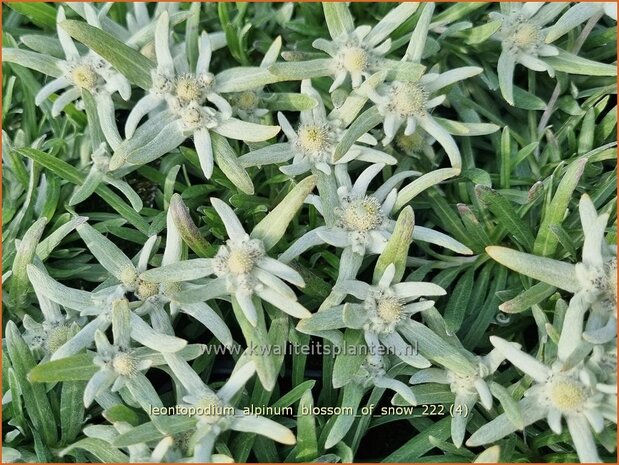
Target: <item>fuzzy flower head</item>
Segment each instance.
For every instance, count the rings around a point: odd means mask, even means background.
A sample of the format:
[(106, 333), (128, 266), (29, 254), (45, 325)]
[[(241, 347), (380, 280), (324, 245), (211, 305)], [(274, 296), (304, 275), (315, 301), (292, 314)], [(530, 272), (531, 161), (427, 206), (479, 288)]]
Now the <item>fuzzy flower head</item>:
[(84, 392), (84, 405), (89, 406), (95, 398), (109, 388), (113, 393), (124, 387), (127, 382), (132, 381), (140, 383), (149, 382), (138, 375), (152, 366), (152, 360), (139, 358), (130, 347), (131, 331), (131, 316), (128, 303), (125, 299), (114, 302), (112, 313), (112, 321), (114, 337), (114, 344), (110, 343), (105, 335), (100, 329), (95, 332), (95, 341), (97, 352), (92, 362), (99, 367), (99, 371), (92, 376), (87, 385)]
[(378, 86), (376, 90), (368, 90), (368, 96), (376, 105), (379, 112), (384, 117), (383, 126), (385, 136), (381, 143), (386, 146), (396, 138), (399, 129), (404, 126), (403, 136), (412, 136), (420, 128), (427, 134), (434, 138), (445, 150), (453, 168), (461, 168), (460, 152), (453, 138), (445, 128), (432, 116), (431, 111), (445, 101), (445, 94), (436, 93), (445, 87), (459, 81), (478, 74), (483, 70), (477, 67), (462, 67), (442, 73), (427, 73), (417, 80), (411, 81), (395, 81)]
[[(58, 116), (65, 106), (81, 98), (83, 91), (89, 92), (94, 98), (97, 105), (96, 109), (100, 120), (101, 128), (109, 144), (114, 148), (122, 142), (116, 126), (112, 96), (117, 91), (124, 101), (131, 97), (131, 86), (128, 80), (95, 52), (89, 51), (82, 57), (73, 41), (60, 24), (66, 19), (63, 7), (59, 7), (56, 15), (57, 35), (65, 56), (65, 60), (58, 60), (58, 67), (63, 75), (54, 79), (41, 88), (35, 98), (35, 102), (38, 106), (54, 93), (64, 89), (63, 93), (55, 100), (52, 106), (52, 116)], [(101, 28), (97, 13), (91, 5), (85, 4), (84, 10), (88, 24), (94, 27)]]
[(304, 318), (310, 315), (309, 311), (297, 302), (296, 294), (284, 281), (300, 286), (304, 286), (304, 282), (300, 274), (288, 266), (266, 255), (263, 241), (246, 233), (240, 221), (231, 208), (219, 199), (212, 198), (212, 203), (223, 222), (229, 237), (225, 245), (221, 245), (212, 263), (212, 271), (218, 278), (201, 288), (189, 290), (178, 297), (185, 302), (203, 302), (207, 299), (221, 297), (225, 295), (233, 296), (248, 320), (254, 327), (257, 323), (258, 315), (254, 300), (256, 296), (296, 318)]
[[(332, 40), (318, 39), (313, 42), (314, 48), (324, 51), (331, 57), (330, 67), (334, 80), (328, 92), (332, 92), (341, 86), (349, 76), (353, 88), (359, 87), (365, 79), (378, 70), (385, 56), (391, 50), (391, 40), (389, 36), (397, 27), (406, 21), (417, 9), (418, 4), (412, 3), (398, 6), (373, 27), (366, 25), (354, 28), (353, 20), (346, 6), (334, 6), (328, 5), (324, 7), (326, 20)], [(340, 20), (341, 24), (335, 26)]]
[(260, 416), (246, 415), (241, 410), (234, 407), (234, 399), (248, 381), (254, 374), (256, 370), (254, 362), (249, 362), (237, 367), (223, 386), (216, 393), (205, 385), (189, 364), (176, 355), (166, 355), (166, 359), (170, 367), (187, 393), (181, 398), (186, 406), (194, 408), (196, 413), (197, 428), (188, 443), (194, 443), (194, 457), (197, 462), (211, 462), (212, 451), (216, 440), (219, 435), (228, 430), (232, 430), (256, 433), (282, 443), (291, 445), (296, 442), (294, 435), (289, 429), (269, 419)]
[[(491, 342), (509, 361), (526, 374), (532, 377), (535, 382), (525, 393), (525, 398), (519, 402), (525, 426), (545, 418), (553, 433), (560, 434), (562, 430), (561, 419), (565, 419), (577, 452), (581, 462), (600, 462), (592, 432), (601, 433), (605, 426), (605, 420), (616, 422), (616, 404), (610, 403), (610, 396), (616, 396), (616, 385), (612, 386), (598, 383), (594, 375), (581, 364), (570, 366), (558, 359), (549, 367), (526, 353), (519, 350), (516, 345), (495, 336), (490, 336)], [(505, 418), (506, 414), (502, 414), (476, 432), (466, 444), (472, 446), (489, 443), (515, 431), (518, 427)]]
[[(199, 39), (199, 54), (197, 64), (194, 72), (178, 71), (170, 50), (169, 37), (169, 16), (167, 12), (163, 12), (159, 17), (156, 23), (155, 34), (155, 47), (157, 67), (151, 72), (152, 85), (148, 93), (136, 105), (128, 117), (125, 129), (128, 138), (132, 137), (141, 119), (147, 114), (158, 108), (161, 104), (166, 103), (168, 108), (178, 115), (189, 130), (201, 127), (203, 123), (210, 120), (215, 113), (215, 109), (220, 112), (225, 119), (231, 116), (232, 112), (229, 103), (214, 91), (215, 77), (209, 70), (212, 51), (210, 41), (207, 33), (203, 32)], [(201, 108), (208, 103), (213, 105), (216, 109), (211, 108), (207, 118)]]
[(491, 37), (501, 42), (502, 50), (498, 63), (498, 72), (500, 88), (504, 98), (513, 106), (513, 76), (515, 65), (519, 63), (534, 71), (546, 71), (553, 78), (555, 73), (551, 65), (546, 62), (543, 58), (559, 55), (559, 49), (547, 43), (545, 26), (555, 18), (567, 4), (544, 4), (544, 2), (530, 2), (530, 3), (506, 5), (502, 13), (493, 12), (489, 15), (492, 20), (500, 22), (500, 29)]
[(458, 407), (464, 413), (453, 416), (451, 427), (452, 440), (458, 448), (462, 445), (470, 416), (465, 413), (472, 410), (478, 402), (487, 410), (491, 409), (493, 404), (492, 395), (488, 383), (491, 376), (498, 368), (504, 358), (498, 350), (494, 349), (488, 354), (482, 357), (476, 355), (477, 362), (475, 372), (467, 374), (453, 371), (448, 369), (430, 368), (420, 370), (411, 377), (410, 383), (414, 385), (428, 383), (447, 384), (455, 395), (454, 405)]
[(300, 121), (296, 131), (282, 113), (278, 113), (278, 121), (289, 142), (285, 160), (292, 158), (292, 164), (279, 168), (283, 172), (291, 176), (299, 175), (309, 170), (315, 169), (329, 175), (336, 166), (347, 163), (353, 160), (359, 160), (378, 163), (393, 164), (397, 161), (391, 156), (362, 144), (375, 145), (377, 141), (367, 133), (361, 136), (355, 144), (339, 159), (335, 158), (336, 149), (345, 133), (345, 129), (340, 121), (328, 118), (321, 96), (311, 85), (310, 80), (303, 80), (301, 86), (302, 94), (311, 97), (317, 102), (317, 106), (310, 110), (300, 111)]

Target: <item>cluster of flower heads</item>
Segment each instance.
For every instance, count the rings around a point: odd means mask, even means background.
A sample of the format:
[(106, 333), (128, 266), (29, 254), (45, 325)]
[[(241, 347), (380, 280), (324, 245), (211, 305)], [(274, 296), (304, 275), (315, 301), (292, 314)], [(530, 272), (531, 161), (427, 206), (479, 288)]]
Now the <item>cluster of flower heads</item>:
[[(424, 242), (459, 255), (473, 255), (469, 248), (439, 230), (415, 224), (409, 203), (423, 191), (461, 173), (462, 159), (454, 135), (484, 135), (500, 129), (492, 124), (449, 121), (435, 114), (442, 105), (449, 105), (449, 88), (484, 71), (476, 65), (450, 69), (424, 66), (426, 38), (432, 29), (434, 4), (403, 3), (372, 26), (356, 26), (346, 4), (323, 4), (330, 39), (314, 39), (312, 60), (280, 61), (282, 38), (275, 38), (258, 67), (237, 67), (214, 73), (210, 64), (216, 50), (226, 47), (224, 34), (202, 31), (196, 36), (195, 55), (171, 30), (190, 16), (173, 5), (158, 5), (152, 18), (143, 4), (135, 3), (124, 27), (111, 21), (105, 8), (80, 3), (69, 6), (92, 27), (110, 34), (146, 58), (150, 74), (141, 81), (142, 96), (131, 104), (122, 133), (117, 126), (116, 92), (125, 103), (138, 93), (130, 76), (100, 49), (80, 53), (70, 34), (63, 6), (57, 7), (57, 35), (65, 57), (34, 66), (54, 78), (37, 93), (38, 106), (58, 91), (50, 112), (56, 116), (74, 101), (97, 119), (105, 139), (92, 152), (92, 167), (69, 201), (72, 206), (86, 200), (103, 181), (120, 191), (138, 213), (144, 203), (123, 176), (171, 152), (191, 137), (203, 177), (210, 180), (216, 163), (240, 191), (254, 193), (246, 169), (274, 164), (294, 182), (291, 192), (249, 233), (229, 204), (215, 197), (209, 200), (225, 227), (227, 238), (210, 257), (186, 259), (183, 235), (191, 221), (177, 194), (169, 202), (164, 252), (159, 256), (160, 238), (153, 234), (135, 257), (129, 257), (82, 216), (74, 222), (75, 229), (107, 275), (93, 292), (70, 288), (52, 278), (39, 260), (27, 265), (27, 274), (39, 301), (42, 322), (25, 315), (23, 337), (41, 362), (62, 360), (88, 351), (96, 368), (84, 391), (84, 405), (98, 404), (105, 408), (125, 402), (147, 411), (163, 404), (145, 371), (163, 365), (175, 384), (176, 404), (202, 409), (182, 431), (170, 435), (163, 419), (153, 415), (150, 420), (161, 434), (157, 442), (133, 444), (128, 449), (132, 461), (226, 461), (230, 458), (215, 452), (219, 436), (228, 430), (257, 433), (289, 446), (296, 442), (292, 430), (265, 417), (246, 415), (235, 405), (244, 386), (255, 374), (265, 389), (273, 390), (278, 374), (268, 360), (246, 351), (239, 359), (229, 380), (215, 393), (187, 363), (199, 356), (204, 348), (175, 335), (174, 322), (180, 311), (204, 325), (224, 347), (238, 345), (214, 301), (230, 302), (246, 342), (269, 340), (265, 314), (294, 319), (297, 331), (343, 344), (348, 330), (359, 331), (370, 353), (348, 368), (348, 378), (334, 380), (334, 387), (342, 388), (348, 405), (357, 408), (368, 388), (388, 388), (397, 394), (392, 401), (416, 405), (415, 386), (428, 383), (448, 384), (458, 406), (466, 412), (478, 404), (490, 412), (497, 398), (506, 411), (467, 437), (468, 414), (453, 415), (450, 434), (456, 447), (487, 444), (545, 418), (553, 432), (560, 434), (564, 417), (581, 461), (599, 461), (592, 432), (600, 433), (608, 422), (616, 422), (616, 249), (603, 240), (609, 215), (598, 215), (586, 194), (579, 206), (585, 238), (582, 262), (574, 265), (494, 247), (487, 254), (506, 266), (574, 294), (558, 328), (557, 351), (534, 358), (515, 344), (492, 336), (493, 351), (480, 357), (413, 317), (436, 311), (433, 299), (447, 292), (437, 284), (405, 279), (404, 270), (411, 241)], [(500, 6), (502, 12), (490, 14), (489, 39), (502, 43), (497, 68), (501, 93), (509, 104), (515, 103), (512, 79), (516, 63), (554, 76), (553, 57), (570, 55), (552, 44), (570, 29), (609, 9), (596, 5), (584, 10), (578, 5), (538, 3)], [(293, 261), (310, 249), (326, 244), (340, 252), (339, 273), (330, 294), (318, 309), (308, 309), (300, 302), (294, 289), (306, 286)], [(322, 225), (297, 238), (278, 258), (271, 252), (303, 204), (310, 204), (322, 219)], [(493, 378), (505, 359), (531, 378), (518, 404)], [(399, 168), (390, 145), (420, 147), (437, 169), (425, 173)], [(333, 448), (347, 435), (353, 420), (344, 414), (334, 422), (323, 446)], [(404, 54), (394, 47), (391, 34), (419, 12)], [(299, 93), (280, 94), (266, 90), (269, 84), (299, 80)], [(7, 49), (5, 59), (25, 65), (36, 53)], [(408, 383), (399, 380), (390, 366), (401, 362), (415, 369)], [(331, 104), (313, 85), (312, 79), (330, 77)], [(112, 443), (133, 427), (116, 421), (106, 436)], [(358, 280), (361, 268), (375, 262), (373, 283)], [(228, 139), (243, 141), (251, 149), (238, 158)], [(297, 127), (283, 114), (292, 107), (299, 113)], [(437, 142), (448, 166), (442, 167), (431, 145)], [(409, 350), (420, 340), (422, 354)], [(349, 166), (363, 168), (355, 178)]]

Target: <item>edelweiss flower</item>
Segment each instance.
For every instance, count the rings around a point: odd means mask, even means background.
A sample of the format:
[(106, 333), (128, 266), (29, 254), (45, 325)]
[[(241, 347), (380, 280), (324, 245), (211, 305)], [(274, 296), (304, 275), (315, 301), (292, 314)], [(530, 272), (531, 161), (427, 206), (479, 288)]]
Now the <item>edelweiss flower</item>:
[(410, 384), (434, 383), (443, 384), (449, 384), (451, 392), (455, 394), (454, 406), (459, 407), (462, 413), (453, 416), (451, 424), (451, 439), (458, 448), (462, 445), (466, 431), (466, 427), (471, 416), (468, 412), (472, 410), (475, 404), (479, 401), (486, 410), (492, 409), (492, 394), (488, 385), (487, 378), (495, 372), (505, 358), (496, 348), (486, 355), (481, 357), (477, 356), (476, 373), (467, 375), (447, 369), (431, 368), (420, 370), (411, 377)]
[(258, 323), (258, 314), (253, 300), (255, 295), (296, 318), (306, 318), (312, 314), (297, 302), (296, 294), (284, 281), (303, 287), (305, 283), (299, 273), (281, 262), (267, 256), (263, 241), (246, 233), (239, 220), (231, 208), (219, 199), (212, 198), (211, 202), (223, 222), (229, 237), (225, 245), (221, 246), (216, 256), (212, 261), (212, 269), (217, 278), (205, 285), (178, 294), (178, 300), (183, 303), (203, 302), (207, 300), (228, 295), (238, 303), (247, 319), (254, 326)]
[[(402, 282), (393, 284), (395, 265), (390, 263), (376, 286), (359, 281), (350, 280), (338, 282), (335, 287), (336, 291), (351, 295), (363, 303), (350, 303), (323, 310), (297, 324), (297, 329), (302, 332), (306, 329), (311, 331), (335, 329), (345, 327), (363, 330), (365, 339), (371, 353), (376, 353), (381, 344), (406, 363), (418, 368), (430, 367), (430, 362), (424, 357), (412, 352), (409, 343), (413, 344), (417, 341), (406, 341), (398, 330), (402, 325), (406, 325), (411, 316), (433, 306), (434, 301), (411, 302), (423, 296), (445, 294), (444, 289), (432, 283), (414, 282)], [(325, 319), (333, 323), (326, 326)]]
[[(545, 417), (553, 433), (560, 434), (562, 430), (561, 419), (565, 418), (575, 447), (581, 462), (600, 462), (591, 430), (600, 433), (604, 428), (604, 419), (617, 423), (616, 405), (610, 401), (611, 397), (616, 398), (616, 387), (597, 383), (595, 376), (580, 364), (572, 367), (559, 359), (550, 367), (518, 349), (512, 344), (496, 336), (490, 336), (491, 342), (508, 360), (525, 373), (533, 378), (535, 384), (526, 391), (524, 399), (519, 402), (525, 427)], [(517, 430), (517, 426), (511, 423), (506, 414), (502, 414), (473, 434), (466, 444), (471, 447), (493, 442)]]
[[(243, 156), (239, 160), (243, 166), (259, 166), (267, 164), (284, 162), (292, 159), (292, 165), (280, 167), (282, 172), (290, 176), (297, 176), (314, 169), (330, 175), (333, 167), (355, 160), (377, 163), (396, 164), (395, 158), (382, 152), (363, 145), (353, 144), (348, 152), (336, 160), (335, 155), (336, 147), (342, 139), (345, 129), (341, 125), (341, 121), (328, 117), (321, 96), (311, 85), (310, 80), (302, 80), (301, 89), (302, 94), (312, 97), (318, 104), (313, 109), (300, 112), (300, 123), (296, 131), (282, 113), (278, 113), (278, 120), (282, 130), (288, 139), (287, 143), (277, 144), (251, 152)], [(376, 141), (370, 134), (365, 134), (356, 141), (364, 144), (375, 145)]]
[[(44, 85), (35, 97), (35, 103), (39, 105), (55, 92), (69, 88), (55, 100), (52, 106), (52, 116), (58, 116), (66, 105), (80, 98), (83, 90), (87, 91), (92, 94), (95, 100), (102, 131), (111, 147), (115, 148), (119, 146), (122, 140), (117, 129), (112, 95), (117, 91), (124, 100), (129, 100), (131, 93), (131, 87), (129, 82), (124, 76), (113, 69), (111, 65), (94, 52), (90, 50), (83, 58), (79, 53), (73, 41), (60, 25), (66, 19), (63, 7), (59, 7), (56, 15), (57, 35), (65, 55), (65, 60), (58, 61), (58, 67), (63, 75)], [(101, 28), (96, 12), (91, 5), (85, 4), (84, 8), (88, 23), (94, 27)]]
[[(369, 354), (357, 370), (355, 374), (347, 379), (347, 383), (343, 387), (344, 393), (341, 408), (351, 408), (353, 412), (357, 412), (362, 399), (366, 390), (376, 387), (391, 390), (398, 394), (407, 402), (412, 405), (417, 405), (417, 401), (409, 386), (389, 375), (387, 371), (389, 368), (388, 360), (379, 355), (373, 354)], [(343, 414), (338, 416), (331, 429), (325, 443), (325, 448), (330, 448), (334, 446), (346, 436), (354, 421), (355, 415), (349, 415)]]
[(154, 309), (148, 304), (149, 299), (157, 299), (159, 294), (159, 284), (140, 279), (140, 273), (145, 269), (157, 236), (150, 237), (139, 255), (137, 267), (115, 244), (86, 223), (82, 223), (76, 229), (98, 262), (113, 276), (92, 293), (67, 287), (53, 279), (47, 274), (33, 265), (28, 265), (27, 272), (33, 287), (43, 296), (54, 302), (77, 311), (83, 316), (95, 316), (76, 334), (58, 349), (52, 356), (52, 360), (63, 358), (78, 352), (92, 343), (97, 330), (105, 331), (112, 324), (111, 315), (114, 302), (126, 298), (138, 301), (131, 303), (132, 310), (131, 315), (131, 337), (143, 345), (161, 351), (176, 351), (182, 349), (188, 341), (153, 330), (137, 312), (147, 312)]
[[(581, 198), (579, 205), (580, 218), (585, 238), (582, 253), (582, 261), (574, 265), (544, 257), (540, 257), (500, 247), (487, 247), (487, 253), (500, 263), (518, 272), (565, 290), (574, 293), (565, 318), (568, 323), (565, 327), (571, 330), (575, 341), (580, 342), (583, 325), (583, 320), (586, 310), (590, 311), (582, 338), (594, 344), (603, 344), (610, 341), (616, 336), (617, 314), (617, 276), (616, 245), (610, 245), (603, 239), (609, 216), (604, 214), (598, 216), (593, 203), (588, 195), (584, 194)], [(559, 352), (564, 354), (564, 350), (560, 345)]]
[(114, 344), (112, 345), (101, 330), (97, 330), (94, 337), (97, 350), (97, 354), (92, 361), (101, 368), (88, 382), (84, 391), (84, 403), (87, 408), (97, 396), (111, 387), (111, 392), (116, 392), (128, 383), (146, 384), (150, 390), (155, 390), (141, 372), (148, 369), (153, 361), (146, 359), (141, 359), (130, 349), (131, 327), (131, 314), (127, 301), (123, 299), (114, 302), (112, 313), (112, 324), (114, 335)]
[(226, 120), (231, 115), (232, 111), (228, 102), (215, 92), (213, 87), (215, 78), (214, 74), (209, 72), (209, 68), (212, 52), (209, 38), (207, 33), (203, 32), (198, 42), (199, 52), (195, 73), (181, 73), (176, 70), (174, 60), (170, 52), (169, 39), (169, 15), (164, 11), (156, 22), (155, 39), (155, 47), (157, 67), (151, 74), (152, 86), (147, 94), (137, 102), (128, 117), (125, 127), (125, 133), (128, 138), (132, 137), (141, 119), (165, 102), (174, 110), (182, 114), (182, 108), (193, 102), (199, 107), (209, 102), (216, 106)]
[(550, 76), (554, 77), (554, 69), (542, 58), (559, 55), (559, 49), (547, 43), (545, 25), (555, 19), (568, 4), (564, 3), (546, 4), (542, 2), (530, 2), (522, 4), (505, 5), (502, 9), (507, 10), (502, 13), (492, 12), (490, 18), (501, 22), (500, 30), (491, 37), (501, 41), (502, 49), (499, 59), (497, 68), (501, 93), (508, 103), (514, 105), (513, 94), (513, 76), (515, 65), (519, 63), (534, 71), (547, 71)]
[(461, 169), (461, 158), (459, 150), (453, 138), (445, 128), (431, 115), (430, 110), (443, 103), (446, 95), (433, 95), (443, 88), (461, 80), (474, 76), (483, 71), (479, 67), (461, 67), (442, 73), (427, 73), (417, 80), (411, 81), (396, 81), (378, 86), (377, 90), (369, 89), (368, 94), (369, 98), (376, 104), (379, 112), (384, 118), (383, 128), (385, 135), (382, 141), (382, 145), (388, 145), (395, 137), (400, 127), (405, 124), (404, 135), (409, 136), (415, 133), (418, 126), (435, 139), (445, 149), (453, 168)]
[(181, 358), (172, 354), (165, 355), (171, 369), (187, 392), (182, 398), (187, 407), (191, 407), (196, 409), (197, 428), (190, 441), (194, 443), (194, 459), (198, 462), (211, 462), (212, 452), (216, 441), (219, 435), (228, 430), (255, 433), (287, 445), (294, 445), (296, 441), (294, 434), (287, 428), (271, 420), (261, 416), (245, 415), (242, 410), (235, 408), (232, 401), (234, 397), (254, 374), (256, 369), (255, 364), (251, 361), (237, 367), (225, 384), (216, 393), (207, 387), (193, 369)]
[(92, 164), (91, 169), (81, 185), (77, 186), (69, 201), (70, 206), (76, 205), (87, 199), (97, 188), (101, 182), (111, 185), (123, 193), (132, 206), (137, 211), (141, 211), (143, 204), (141, 198), (129, 184), (123, 180), (114, 178), (108, 175), (110, 155), (104, 142), (91, 154)]
[(45, 297), (42, 293), (35, 288), (40, 309), (43, 316), (43, 322), (36, 322), (30, 315), (25, 315), (23, 321), (23, 325), (25, 329), (24, 335), (24, 339), (35, 354), (42, 354), (42, 361), (46, 361), (61, 347), (69, 340), (78, 333), (83, 322), (64, 314), (58, 304)]
[[(336, 222), (333, 227), (321, 226), (307, 233), (296, 241), (289, 249), (280, 256), (280, 261), (287, 263), (313, 246), (325, 243), (341, 248), (350, 248), (353, 253), (362, 256), (368, 253), (377, 254), (382, 252), (395, 224), (394, 220), (389, 218), (398, 197), (397, 187), (405, 178), (420, 174), (414, 171), (404, 171), (395, 174), (373, 193), (369, 194), (367, 190), (371, 182), (381, 171), (384, 165), (374, 164), (364, 170), (353, 185), (347, 172), (343, 170), (337, 173), (340, 185), (337, 191), (339, 204), (335, 209)], [(421, 226), (415, 226), (413, 237), (417, 240), (433, 243), (461, 253), (472, 253), (469, 249), (446, 235)], [(322, 198), (313, 196), (308, 200), (324, 217), (327, 212), (324, 211)], [(418, 181), (413, 181), (407, 188), (411, 187)], [(355, 278), (351, 276), (345, 279)]]
[[(324, 51), (332, 57), (330, 67), (334, 80), (329, 90), (331, 92), (340, 87), (350, 74), (353, 89), (359, 87), (365, 78), (380, 70), (386, 54), (391, 50), (391, 40), (388, 36), (411, 16), (419, 8), (417, 3), (404, 3), (395, 8), (373, 27), (366, 25), (353, 29), (353, 22), (347, 7), (343, 8), (344, 12), (349, 17), (342, 21), (347, 29), (335, 31), (333, 27), (328, 28), (333, 41), (322, 39), (316, 39), (313, 43), (314, 48)], [(324, 5), (327, 26), (335, 15), (331, 5)]]
[[(163, 12), (157, 22), (155, 33), (155, 47), (157, 59), (157, 67), (152, 74), (152, 86), (148, 93), (134, 107), (127, 120), (125, 131), (128, 138), (115, 152), (110, 162), (110, 170), (117, 170), (125, 164), (144, 164), (156, 159), (177, 147), (188, 137), (193, 136), (200, 165), (205, 177), (209, 180), (213, 171), (214, 161), (211, 131), (228, 138), (252, 142), (264, 141), (275, 136), (281, 129), (277, 126), (264, 126), (239, 120), (231, 117), (232, 109), (229, 103), (217, 92), (215, 75), (209, 71), (211, 52), (210, 42), (207, 34), (203, 32), (198, 42), (199, 56), (194, 73), (189, 73), (186, 60), (175, 60), (171, 54), (169, 44), (169, 21), (168, 14)], [(165, 102), (167, 108), (158, 113), (136, 131), (137, 124), (146, 114), (154, 111)]]

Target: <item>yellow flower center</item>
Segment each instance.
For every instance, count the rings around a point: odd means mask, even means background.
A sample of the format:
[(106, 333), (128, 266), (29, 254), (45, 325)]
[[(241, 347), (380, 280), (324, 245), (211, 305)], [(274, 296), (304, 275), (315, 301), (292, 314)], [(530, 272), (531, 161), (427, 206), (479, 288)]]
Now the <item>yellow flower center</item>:
[(350, 47), (343, 52), (342, 59), (342, 64), (345, 69), (350, 72), (361, 72), (367, 69), (369, 58), (367, 52), (360, 47)]
[(531, 47), (536, 45), (542, 41), (542, 37), (541, 32), (539, 27), (529, 23), (523, 23), (517, 27), (512, 36), (512, 41), (515, 46), (521, 49), (527, 49)]
[(130, 355), (126, 353), (120, 353), (113, 358), (112, 363), (113, 368), (116, 373), (122, 376), (131, 376), (137, 373), (137, 362), (135, 358)]
[(587, 396), (583, 385), (579, 382), (573, 379), (567, 378), (562, 378), (551, 383), (549, 394), (549, 397), (553, 405), (559, 410), (563, 412), (570, 412), (578, 409), (583, 405), (587, 398)]
[(71, 76), (73, 81), (75, 85), (81, 88), (85, 89), (90, 90), (94, 88), (97, 82), (98, 76), (96, 72), (88, 65), (79, 65), (72, 69)]
[(196, 408), (201, 410), (201, 418), (207, 422), (211, 424), (217, 422), (221, 418), (224, 409), (224, 405), (220, 398), (214, 393), (209, 393), (203, 397), (195, 406)]
[(180, 101), (185, 103), (193, 101), (197, 101), (199, 102), (202, 98), (202, 90), (200, 84), (191, 76), (181, 76), (177, 81), (175, 91), (176, 95)]
[(137, 279), (137, 274), (136, 270), (130, 267), (127, 267), (121, 272), (120, 277), (121, 282), (126, 285), (131, 286), (134, 284)]
[(255, 262), (255, 258), (245, 250), (241, 249), (233, 249), (230, 253), (228, 260), (228, 267), (231, 272), (237, 274), (244, 274), (248, 273), (253, 269)]
[(136, 292), (137, 297), (141, 300), (145, 300), (159, 293), (159, 284), (140, 280), (137, 287)]
[(65, 325), (61, 325), (53, 328), (47, 333), (47, 337), (45, 343), (47, 349), (50, 353), (54, 353), (57, 350), (69, 340), (72, 336), (71, 331), (69, 327)]
[(380, 318), (382, 318), (386, 323), (391, 324), (399, 322), (401, 320), (404, 307), (401, 299), (394, 296), (386, 296), (378, 300), (377, 305), (377, 312)]
[(424, 88), (420, 84), (408, 82), (406, 83), (398, 83), (394, 84), (391, 103), (393, 109), (403, 117), (418, 115), (423, 115), (426, 111), (426, 106), (428, 95)]
[(329, 135), (326, 127), (317, 125), (304, 125), (299, 128), (298, 135), (298, 143), (303, 151), (310, 154), (316, 154), (321, 152), (327, 148), (329, 140)]
[(354, 231), (369, 231), (377, 228), (383, 221), (383, 217), (380, 203), (375, 197), (366, 197), (359, 199), (355, 199), (351, 201), (342, 209), (341, 218), (344, 228)]
[(237, 103), (238, 107), (244, 110), (251, 110), (256, 108), (259, 102), (258, 97), (255, 92), (251, 91), (246, 91), (239, 94), (237, 98)]

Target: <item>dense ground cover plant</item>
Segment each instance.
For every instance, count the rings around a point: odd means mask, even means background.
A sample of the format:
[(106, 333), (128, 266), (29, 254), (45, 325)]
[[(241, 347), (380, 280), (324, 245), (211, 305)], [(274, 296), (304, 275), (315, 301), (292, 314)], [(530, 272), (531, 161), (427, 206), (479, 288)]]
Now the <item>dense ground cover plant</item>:
[(617, 203), (616, 8), (605, 3), (107, 3), (3, 3), (3, 245), (2, 436), (4, 462), (353, 462), (616, 462)]

